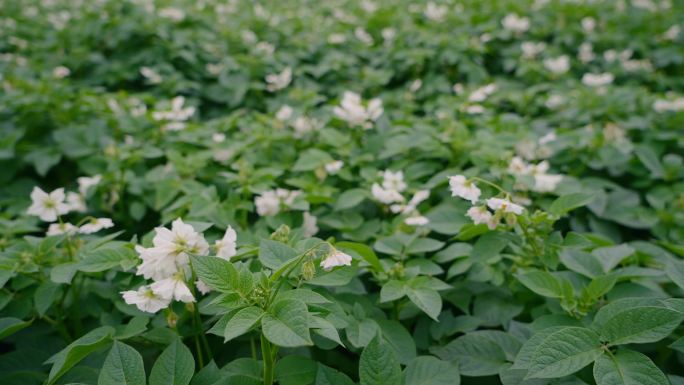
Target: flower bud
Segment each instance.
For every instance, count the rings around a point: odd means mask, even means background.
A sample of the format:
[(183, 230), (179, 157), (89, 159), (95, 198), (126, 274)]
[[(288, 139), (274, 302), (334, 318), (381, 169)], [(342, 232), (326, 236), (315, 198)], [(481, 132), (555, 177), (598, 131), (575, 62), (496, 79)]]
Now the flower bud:
[(166, 321), (170, 328), (175, 328), (177, 324), (178, 318), (177, 314), (171, 310), (170, 311), (170, 307), (169, 310), (166, 315)]
[(304, 280), (309, 280), (313, 278), (315, 274), (316, 269), (314, 264), (312, 260), (307, 260), (302, 266), (302, 276)]
[(288, 242), (290, 233), (290, 229), (289, 226), (283, 224), (274, 232), (270, 235), (270, 239), (281, 242), (286, 243)]

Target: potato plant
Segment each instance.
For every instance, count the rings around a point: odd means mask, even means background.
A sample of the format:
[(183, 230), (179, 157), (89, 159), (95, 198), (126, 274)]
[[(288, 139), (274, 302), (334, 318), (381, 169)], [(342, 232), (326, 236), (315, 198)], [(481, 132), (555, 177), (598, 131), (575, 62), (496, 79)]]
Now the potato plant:
[(681, 0), (435, 0), (424, 2), (405, 0), (0, 0), (0, 359), (0, 384), (255, 385), (651, 385), (684, 384), (684, 4)]

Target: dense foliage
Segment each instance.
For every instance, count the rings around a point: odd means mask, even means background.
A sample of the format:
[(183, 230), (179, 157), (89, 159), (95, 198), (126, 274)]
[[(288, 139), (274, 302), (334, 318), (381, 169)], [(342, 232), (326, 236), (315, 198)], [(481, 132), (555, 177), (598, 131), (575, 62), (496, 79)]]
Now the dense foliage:
[(680, 0), (587, 0), (305, 1), (0, 0), (0, 384), (272, 385), (642, 384), (684, 384), (684, 57), (684, 3)]

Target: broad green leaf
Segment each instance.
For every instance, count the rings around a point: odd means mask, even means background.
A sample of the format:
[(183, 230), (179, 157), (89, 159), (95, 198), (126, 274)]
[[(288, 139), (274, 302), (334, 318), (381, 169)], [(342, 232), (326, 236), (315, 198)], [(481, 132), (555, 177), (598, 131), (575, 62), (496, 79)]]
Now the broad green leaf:
[(379, 325), (384, 341), (388, 343), (393, 349), (397, 358), (401, 364), (406, 365), (416, 357), (416, 346), (413, 337), (399, 321), (393, 320), (382, 320), (380, 319), (375, 322)]
[(278, 346), (287, 347), (294, 347), (312, 345), (308, 325), (308, 311), (307, 307), (303, 302), (296, 300), (282, 300), (275, 303), (262, 318), (262, 330), (267, 339)]
[(527, 378), (557, 378), (569, 375), (581, 369), (591, 363), (602, 354), (601, 343), (597, 334), (592, 330), (580, 327), (565, 327), (548, 335), (538, 346), (531, 358)]
[(489, 232), (479, 237), (472, 249), (471, 257), (475, 261), (486, 263), (490, 259), (499, 255), (500, 252), (505, 248), (510, 239), (503, 234), (498, 232)]
[(406, 295), (406, 287), (405, 282), (396, 280), (390, 280), (382, 286), (380, 293), (380, 302), (387, 302), (396, 300), (401, 298)]
[(98, 381), (98, 385), (146, 385), (146, 378), (143, 360), (141, 355), (133, 348), (121, 342), (115, 341), (100, 371)]
[(109, 344), (114, 333), (115, 329), (109, 326), (102, 326), (91, 331), (73, 342), (45, 362), (53, 364), (49, 374), (47, 384), (54, 384), (60, 377), (84, 358), (93, 352)]
[(307, 385), (312, 384), (316, 377), (318, 369), (316, 362), (308, 358), (292, 355), (288, 355), (277, 361), (275, 368), (275, 376), (279, 385)]
[(599, 261), (603, 265), (604, 272), (608, 273), (623, 260), (633, 254), (635, 250), (630, 246), (622, 244), (623, 245), (601, 247), (593, 250), (592, 253)]
[(600, 326), (597, 329), (601, 336), (612, 345), (616, 345), (632, 343), (646, 343), (658, 341), (668, 336), (684, 319), (684, 314), (674, 310), (662, 307), (652, 306), (642, 306), (640, 307), (630, 308), (616, 314)]
[(222, 292), (228, 292), (233, 291), (236, 287), (239, 275), (235, 267), (228, 261), (217, 257), (205, 256), (191, 256), (192, 265), (198, 278), (212, 289)]
[(149, 379), (149, 385), (188, 385), (194, 374), (195, 364), (193, 356), (189, 349), (183, 343), (180, 339), (175, 339), (162, 353), (156, 361), (152, 368)]
[(566, 326), (553, 326), (541, 330), (530, 337), (523, 345), (516, 355), (512, 369), (528, 369), (532, 362), (532, 358), (539, 344), (549, 336), (557, 331), (562, 330)]
[(46, 281), (39, 286), (34, 293), (34, 302), (36, 310), (39, 315), (43, 316), (47, 311), (57, 297), (60, 293), (60, 285), (55, 283), (51, 281)]
[(667, 378), (659, 368), (646, 356), (641, 353), (629, 350), (620, 350), (613, 355), (604, 354), (597, 359), (594, 365), (593, 372), (597, 385), (669, 385), (670, 383)]
[(564, 298), (563, 282), (550, 273), (543, 271), (529, 271), (516, 276), (521, 283), (529, 289), (538, 294), (546, 297), (557, 298)]
[(644, 306), (653, 306), (666, 307), (662, 301), (653, 298), (635, 297), (631, 297), (629, 298), (623, 298), (616, 300), (601, 307), (594, 317), (592, 325), (592, 328), (596, 329), (601, 327), (605, 323), (619, 313), (625, 310), (632, 308)]
[(298, 300), (303, 302), (307, 304), (322, 304), (331, 303), (331, 301), (326, 298), (322, 295), (312, 290), (308, 289), (303, 289), (299, 288), (286, 291), (282, 291), (277, 295), (277, 300), (292, 299)]
[(590, 278), (594, 278), (605, 273), (603, 266), (593, 254), (574, 249), (564, 249), (560, 254), (560, 260), (567, 268)]
[(444, 246), (444, 242), (439, 241), (435, 239), (427, 238), (419, 238), (408, 244), (406, 252), (409, 254), (417, 254), (435, 251), (440, 249)]
[(406, 293), (411, 301), (419, 308), (427, 314), (428, 316), (437, 321), (442, 308), (442, 299), (438, 292), (434, 290), (426, 288), (408, 288)]
[(344, 210), (352, 208), (358, 205), (365, 199), (368, 194), (367, 190), (359, 189), (349, 189), (342, 193), (338, 198), (335, 204), (334, 209), (336, 211)]
[(318, 368), (316, 375), (316, 380), (314, 385), (354, 385), (354, 382), (346, 375), (334, 369), (319, 363)]
[(406, 368), (404, 373), (405, 377), (405, 385), (460, 385), (460, 374), (457, 365), (451, 362), (443, 361), (431, 356), (421, 356), (413, 360)]
[(582, 295), (592, 301), (596, 300), (600, 298), (611, 290), (614, 286), (617, 280), (617, 277), (613, 275), (606, 275), (594, 278), (582, 291)]
[(256, 325), (264, 314), (263, 310), (255, 306), (251, 306), (240, 310), (228, 321), (225, 327), (224, 338), (224, 343), (241, 335), (247, 332)]
[(594, 200), (596, 195), (592, 193), (572, 193), (565, 195), (561, 196), (554, 201), (549, 208), (549, 212), (555, 215), (561, 216), (575, 209), (586, 205), (590, 203)]
[(108, 270), (117, 267), (121, 267), (123, 263), (134, 261), (137, 256), (136, 252), (132, 249), (128, 243), (115, 241), (106, 244), (93, 250), (85, 252), (84, 258), (78, 262), (78, 270), (86, 272), (98, 272)]
[(502, 367), (507, 361), (506, 352), (495, 342), (483, 335), (467, 334), (452, 341), (445, 346), (431, 349), (432, 352), (442, 359), (448, 361), (457, 361), (461, 374), (468, 376), (487, 376), (497, 374)]
[(391, 347), (380, 339), (379, 337), (375, 337), (366, 347), (361, 354), (359, 365), (360, 385), (402, 385), (403, 379), (400, 364), (395, 355)]
[(23, 321), (19, 319), (11, 317), (7, 317), (3, 318), (0, 318), (0, 340), (1, 340), (29, 326), (33, 322), (29, 321)]
[(650, 172), (653, 178), (661, 178), (665, 175), (665, 171), (661, 162), (656, 153), (650, 145), (644, 144), (640, 144), (634, 147), (634, 151), (639, 159)]
[(296, 250), (281, 242), (264, 239), (259, 243), (259, 253), (258, 257), (260, 262), (269, 269), (276, 270), (282, 266), (285, 263), (295, 258), (298, 254)]

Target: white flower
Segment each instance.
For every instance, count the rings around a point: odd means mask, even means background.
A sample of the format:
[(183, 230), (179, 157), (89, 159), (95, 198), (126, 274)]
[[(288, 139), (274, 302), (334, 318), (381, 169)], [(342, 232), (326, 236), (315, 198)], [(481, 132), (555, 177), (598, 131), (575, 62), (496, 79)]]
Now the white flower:
[(409, 86), (409, 91), (413, 93), (417, 92), (421, 87), (422, 87), (423, 83), (421, 79), (415, 79)]
[(439, 22), (443, 21), (446, 14), (447, 14), (448, 8), (443, 5), (438, 5), (431, 1), (426, 6), (424, 13), (425, 17), (432, 21)]
[(684, 97), (680, 97), (670, 101), (666, 99), (659, 99), (654, 102), (653, 107), (656, 112), (675, 112), (684, 110)]
[(160, 17), (169, 19), (175, 22), (179, 22), (183, 20), (185, 18), (185, 14), (182, 9), (171, 7), (168, 7), (160, 9), (158, 13)]
[(211, 293), (211, 288), (202, 281), (200, 280), (196, 280), (195, 282), (195, 286), (200, 292), (200, 293), (204, 295), (209, 293), (210, 291)]
[(543, 63), (545, 68), (551, 72), (555, 74), (563, 74), (567, 72), (570, 68), (570, 60), (567, 55), (563, 55), (556, 58), (549, 58), (545, 59)]
[(513, 213), (520, 216), (524, 210), (524, 208), (506, 199), (496, 198), (489, 198), (486, 202), (488, 207), (493, 210), (500, 210), (506, 213)]
[(369, 46), (373, 45), (374, 41), (372, 37), (366, 30), (361, 27), (356, 27), (354, 31), (354, 34), (357, 39), (363, 43)]
[(522, 33), (527, 31), (530, 27), (530, 20), (526, 17), (521, 17), (516, 14), (509, 14), (502, 19), (501, 23), (504, 28), (505, 29), (514, 33)]
[(64, 188), (59, 188), (54, 190), (48, 194), (37, 186), (33, 188), (30, 196), (33, 202), (26, 212), (30, 215), (37, 216), (42, 220), (46, 222), (55, 222), (60, 215), (67, 214), (70, 210), (69, 205), (64, 202), (65, 198)]
[(417, 214), (419, 215), (414, 215), (407, 217), (404, 221), (407, 225), (412, 226), (423, 226), (428, 224), (429, 222), (428, 218), (424, 216)]
[(366, 106), (363, 105), (361, 97), (357, 94), (350, 91), (345, 91), (339, 106), (336, 106), (333, 111), (337, 117), (355, 126), (360, 126), (366, 129), (371, 129), (373, 126), (373, 122), (377, 120), (382, 114), (384, 111), (382, 101), (377, 98), (371, 99)]
[(453, 196), (457, 196), (469, 201), (473, 204), (475, 204), (481, 195), (481, 191), (474, 183), (469, 181), (462, 175), (456, 175), (449, 177), (449, 182), (451, 191)]
[(292, 68), (288, 66), (282, 72), (275, 74), (271, 74), (267, 75), (265, 79), (267, 84), (267, 91), (274, 92), (285, 88), (291, 83), (292, 77)]
[(467, 216), (472, 219), (474, 224), (487, 224), (488, 228), (492, 230), (496, 228), (498, 224), (498, 219), (494, 218), (491, 212), (489, 212), (485, 206), (472, 206), (466, 213)]
[(601, 87), (612, 83), (614, 79), (614, 75), (606, 72), (606, 73), (597, 74), (589, 73), (585, 73), (582, 78), (582, 83), (587, 86), (594, 87)]
[(217, 257), (228, 260), (237, 254), (236, 247), (237, 235), (235, 230), (229, 225), (226, 230), (222, 239), (215, 241), (215, 248)]
[(453, 92), (458, 95), (464, 92), (464, 88), (462, 84), (460, 83), (455, 83), (452, 87)]
[(487, 99), (487, 97), (495, 92), (497, 87), (494, 83), (490, 83), (473, 91), (469, 96), (468, 99), (471, 102), (481, 102)]
[(258, 43), (257, 43), (255, 47), (255, 52), (258, 54), (269, 56), (273, 54), (275, 51), (275, 46), (273, 45), (268, 42), (263, 41)]
[(90, 188), (99, 184), (102, 178), (101, 175), (98, 174), (91, 177), (81, 177), (77, 178), (78, 188), (79, 192), (82, 196), (86, 196)]
[(555, 190), (558, 184), (559, 184), (563, 177), (562, 175), (558, 175), (542, 173), (543, 174), (535, 174), (535, 182), (533, 188), (534, 192), (550, 192)]
[(308, 212), (304, 212), (303, 217), (303, 221), (302, 225), (303, 233), (304, 237), (311, 237), (315, 235), (319, 230), (317, 226), (317, 217), (312, 215)]
[(144, 66), (140, 68), (140, 72), (147, 80), (149, 84), (157, 84), (161, 83), (163, 79), (159, 73), (153, 69), (152, 68)]
[(545, 103), (545, 106), (550, 109), (555, 109), (561, 106), (565, 103), (565, 98), (561, 95), (557, 94), (553, 94), (548, 97), (548, 98)]
[(383, 177), (382, 188), (389, 190), (394, 190), (398, 192), (402, 192), (406, 189), (407, 185), (404, 181), (403, 171), (399, 171), (393, 172), (390, 170), (385, 170), (383, 173)]
[(194, 297), (183, 279), (181, 274), (176, 274), (171, 277), (154, 282), (151, 286), (153, 293), (162, 299), (169, 300), (175, 300), (187, 303), (190, 303), (195, 301)]
[(135, 249), (139, 254), (142, 263), (138, 265), (136, 274), (142, 276), (147, 279), (160, 280), (168, 277), (174, 274), (178, 271), (178, 267), (176, 263), (176, 258), (170, 256), (164, 251), (159, 250), (153, 247), (151, 248), (145, 248), (136, 244)]
[(53, 73), (52, 73), (54, 78), (61, 79), (66, 77), (70, 75), (71, 71), (70, 73), (70, 69), (64, 66), (58, 66), (53, 69)]
[(333, 248), (329, 255), (321, 261), (320, 265), (325, 271), (329, 271), (338, 266), (351, 266), (352, 257), (334, 248)]
[(590, 42), (585, 42), (581, 44), (579, 48), (578, 57), (582, 63), (587, 63), (595, 59), (596, 55), (593, 51), (593, 46)]
[(481, 114), (485, 112), (485, 108), (481, 105), (475, 104), (476, 105), (471, 105), (467, 106), (465, 111), (470, 114)]
[(395, 28), (390, 27), (386, 27), (381, 30), (381, 36), (383, 37), (385, 44), (390, 44), (396, 37), (397, 32)]
[(374, 183), (371, 189), (372, 194), (375, 199), (384, 204), (391, 204), (397, 202), (404, 202), (404, 197), (398, 191), (391, 189), (385, 189), (378, 184)]
[(320, 125), (320, 123), (317, 119), (313, 118), (308, 118), (305, 116), (299, 116), (290, 124), (295, 132), (295, 137), (302, 137), (306, 134), (314, 131), (318, 129)]
[(282, 105), (276, 113), (276, 119), (277, 119), (281, 121), (285, 121), (290, 119), (293, 113), (293, 108), (288, 105)]
[(594, 18), (590, 17), (584, 17), (581, 21), (581, 25), (583, 29), (586, 33), (590, 33), (593, 32), (596, 26), (596, 21)]
[(155, 313), (160, 310), (166, 308), (170, 304), (170, 300), (161, 298), (152, 291), (149, 286), (142, 286), (137, 290), (126, 291), (121, 293), (126, 303), (129, 304), (135, 305), (139, 310), (150, 313)]
[(293, 191), (279, 188), (275, 190), (264, 191), (261, 195), (255, 198), (255, 204), (257, 212), (260, 216), (274, 216), (280, 212), (281, 206), (290, 207), (298, 196), (301, 195), (301, 191)]
[(226, 137), (224, 133), (216, 133), (212, 134), (212, 141), (216, 143), (221, 143), (225, 141)]
[(327, 173), (333, 175), (337, 174), (342, 168), (345, 162), (338, 160), (337, 161), (333, 161), (325, 164), (324, 167)]
[(103, 229), (110, 228), (114, 226), (113, 221), (109, 218), (92, 218), (90, 221), (82, 225), (79, 229), (79, 233), (85, 234), (89, 234), (97, 232)]
[(522, 43), (521, 44), (521, 49), (523, 53), (523, 57), (528, 58), (533, 58), (546, 49), (546, 44), (543, 42), (533, 42), (527, 41)]
[(67, 233), (72, 234), (76, 233), (77, 227), (70, 223), (54, 223), (50, 224), (46, 233), (47, 236), (52, 236), (59, 235)]
[(78, 193), (72, 192), (66, 192), (66, 203), (69, 207), (69, 211), (86, 212), (87, 208), (84, 196)]
[(327, 41), (331, 44), (335, 45), (344, 43), (346, 41), (346, 37), (344, 34), (340, 33), (334, 33), (330, 35), (329, 34)]
[(554, 141), (558, 138), (557, 137), (556, 132), (552, 131), (548, 133), (541, 137), (540, 137), (538, 142), (540, 145), (544, 145)]
[(679, 35), (681, 31), (681, 27), (677, 25), (672, 25), (668, 30), (664, 32), (663, 37), (664, 39), (673, 41), (676, 40)]
[(174, 131), (178, 131), (185, 128), (185, 122), (194, 114), (196, 109), (192, 106), (183, 108), (186, 99), (182, 96), (177, 96), (171, 100), (171, 110), (166, 110), (154, 111), (152, 115), (154, 120), (161, 121), (168, 121), (169, 123), (164, 126), (164, 129)]
[(531, 168), (522, 158), (518, 156), (514, 156), (511, 160), (508, 167), (508, 172), (513, 175), (519, 176), (522, 175), (526, 175), (531, 172)]

